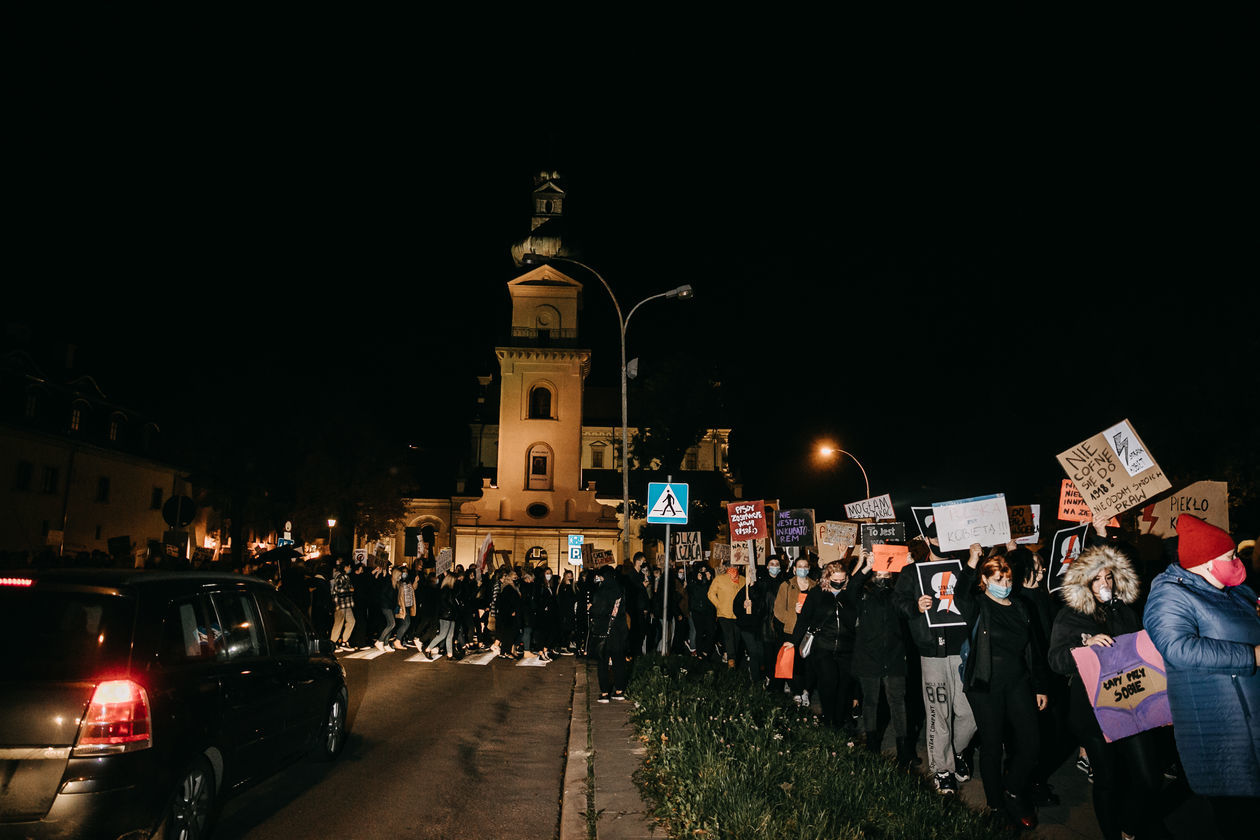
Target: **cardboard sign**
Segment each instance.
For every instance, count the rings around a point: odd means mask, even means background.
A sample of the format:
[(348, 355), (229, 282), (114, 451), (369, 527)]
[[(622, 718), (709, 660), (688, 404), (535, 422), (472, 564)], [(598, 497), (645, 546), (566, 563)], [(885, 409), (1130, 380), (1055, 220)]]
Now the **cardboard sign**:
[(1188, 513), (1229, 532), (1228, 483), (1218, 481), (1199, 481), (1159, 501), (1144, 507), (1137, 519), (1139, 534), (1150, 534), (1163, 538), (1176, 536), (1176, 518), (1183, 513)]
[(937, 538), (937, 534), (934, 515), (931, 507), (912, 507), (911, 509), (920, 534), (925, 542)]
[(1171, 484), (1126, 419), (1058, 455), (1057, 459), (1080, 493), (1093, 516), (1114, 516), (1141, 505), (1150, 498), (1170, 488)]
[(975, 542), (984, 547), (1006, 544), (1011, 538), (1004, 493), (934, 504), (932, 505), (941, 552), (966, 550)]
[(923, 615), (930, 627), (967, 626), (955, 601), (955, 588), (961, 564), (957, 559), (946, 560), (914, 564), (921, 594), (932, 596), (933, 602), (929, 608)]
[(825, 544), (835, 546), (840, 549), (857, 544), (859, 527), (858, 523), (834, 521), (827, 520), (819, 526), (819, 541)]
[(711, 558), (716, 566), (720, 566), (728, 564), (731, 560), (732, 553), (730, 545), (722, 543), (713, 543), (711, 551)]
[(453, 550), (449, 547), (440, 549), (436, 557), (435, 570), (436, 574), (440, 576), (450, 571), (453, 565)]
[[(1058, 520), (1065, 522), (1092, 522), (1093, 514), (1076, 488), (1071, 479), (1062, 479), (1059, 503)], [(1107, 524), (1108, 527), (1119, 527), (1119, 520), (1113, 517)]]
[(794, 509), (779, 511), (775, 520), (775, 541), (779, 547), (797, 547), (814, 545), (814, 522), (815, 518), (813, 509)]
[(1089, 523), (1084, 523), (1056, 532), (1050, 546), (1050, 557), (1045, 581), (1049, 592), (1053, 593), (1062, 588), (1064, 575), (1072, 562), (1081, 554), (1087, 531), (1091, 527)]
[(900, 572), (910, 561), (908, 547), (903, 545), (883, 544), (875, 544), (872, 549), (873, 559), (872, 572)]
[(750, 576), (755, 574), (755, 565), (765, 565), (767, 556), (766, 545), (766, 540), (747, 540), (731, 543), (730, 548), (731, 566), (748, 566)]
[(863, 550), (870, 551), (874, 546), (882, 544), (893, 543), (904, 545), (906, 541), (904, 523), (898, 522), (888, 523), (865, 524), (860, 525), (861, 533), (861, 543)]
[(889, 493), (884, 495), (856, 502), (845, 504), (846, 516), (852, 519), (893, 519), (895, 515)]
[(1008, 519), (1011, 536), (1017, 543), (1024, 539), (1035, 537), (1038, 531), (1039, 505), (1020, 505), (1018, 506), (1008, 506)]
[(750, 539), (764, 539), (768, 536), (766, 528), (764, 502), (758, 501), (728, 503), (728, 514), (732, 544), (739, 541)]
[(1106, 741), (1110, 742), (1138, 733), (1173, 723), (1167, 693), (1166, 666), (1146, 631), (1135, 633), (1116, 636), (1112, 647), (1094, 646), (1073, 648), (1072, 654), (1095, 715)]
[(703, 560), (703, 553), (701, 537), (701, 531), (682, 531), (671, 533), (671, 556), (674, 561), (682, 563), (689, 563)]

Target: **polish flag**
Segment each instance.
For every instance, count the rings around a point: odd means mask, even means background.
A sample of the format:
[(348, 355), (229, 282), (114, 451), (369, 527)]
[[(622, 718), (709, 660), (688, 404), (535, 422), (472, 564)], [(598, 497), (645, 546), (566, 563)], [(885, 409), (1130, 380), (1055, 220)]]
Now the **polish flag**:
[(493, 540), (491, 534), (487, 533), (480, 548), (477, 564), (477, 579), (480, 581), (494, 552)]

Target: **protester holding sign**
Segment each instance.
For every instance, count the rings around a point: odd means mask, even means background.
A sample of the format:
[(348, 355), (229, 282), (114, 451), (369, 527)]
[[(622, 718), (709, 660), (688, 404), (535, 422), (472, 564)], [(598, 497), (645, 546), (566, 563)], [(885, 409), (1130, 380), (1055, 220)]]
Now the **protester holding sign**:
[(794, 652), (793, 674), (790, 683), (794, 701), (799, 705), (809, 707), (808, 689), (812, 687), (807, 680), (807, 668), (800, 654), (800, 649), (793, 641), (799, 615), (802, 611), (810, 590), (816, 585), (810, 575), (810, 564), (807, 557), (799, 557), (794, 563), (792, 577), (779, 584), (773, 609), (773, 614), (782, 627), (782, 633), (779, 641), (780, 645), (792, 645)]
[(717, 624), (721, 634), (728, 668), (732, 669), (736, 667), (738, 648), (740, 641), (739, 630), (736, 624), (733, 608), (735, 595), (743, 595), (745, 580), (740, 573), (739, 568), (728, 563), (710, 585), (706, 596), (716, 611)]
[(850, 712), (855, 695), (852, 673), (856, 620), (856, 609), (847, 595), (848, 575), (842, 561), (833, 561), (824, 568), (821, 585), (808, 593), (795, 627), (793, 641), (799, 649), (807, 632), (814, 634), (807, 662), (817, 677), (824, 722), (836, 727), (852, 728)]
[(713, 579), (713, 571), (704, 561), (698, 561), (692, 564), (690, 572), (687, 577), (687, 597), (692, 635), (690, 641), (692, 653), (703, 660), (711, 656), (717, 633), (717, 618), (715, 606), (708, 600), (708, 591)]
[[(971, 545), (969, 560), (961, 572), (957, 591), (959, 603), (971, 629), (970, 649), (963, 666), (962, 682), (976, 719), (981, 739), (980, 769), (988, 806), (996, 812), (1005, 814), (1016, 824), (1030, 829), (1037, 824), (1031, 797), (1031, 784), (1039, 749), (1039, 729), (1036, 712), (1046, 707), (1047, 699), (1041, 688), (1045, 672), (1044, 651), (1038, 648), (1031, 612), (1020, 600), (1011, 598), (1013, 583), (1010, 566), (1001, 555), (992, 556), (980, 563), (982, 549), (978, 543)], [(1003, 747), (1008, 754), (1007, 771), (1003, 773)]]
[(895, 607), (892, 600), (895, 572), (873, 571), (873, 553), (863, 551), (860, 564), (850, 585), (856, 600), (857, 620), (852, 671), (861, 686), (863, 701), (862, 710), (867, 749), (878, 753), (881, 739), (877, 726), (880, 691), (884, 692), (896, 738), (897, 764), (907, 770), (917, 758), (914, 744), (908, 736), (906, 708), (906, 673), (907, 667), (904, 619)]
[(933, 624), (926, 613), (933, 607), (934, 597), (920, 591), (916, 566), (930, 562), (938, 562), (943, 559), (933, 553), (926, 542), (916, 539), (909, 544), (913, 563), (904, 569), (894, 589), (894, 602), (908, 622), (912, 638), (920, 655), (922, 686), (925, 700), (926, 726), (925, 736), (929, 767), (937, 791), (943, 794), (957, 794), (957, 783), (970, 779), (970, 765), (964, 756), (977, 729), (970, 704), (963, 690), (959, 671), (961, 647), (967, 636), (966, 625)]
[(1143, 616), (1148, 633), (1165, 662), (1176, 744), (1191, 790), (1211, 800), (1219, 831), (1226, 837), (1252, 836), (1260, 809), (1260, 603), (1255, 592), (1243, 583), (1246, 573), (1228, 533), (1187, 513), (1178, 517), (1178, 560), (1154, 579)]
[(1093, 773), (1093, 808), (1105, 840), (1119, 840), (1122, 832), (1137, 837), (1160, 836), (1156, 804), (1161, 782), (1156, 742), (1152, 731), (1141, 732), (1109, 743), (1104, 736), (1071, 650), (1089, 646), (1112, 647), (1119, 636), (1135, 633), (1142, 629), (1140, 618), (1132, 607), (1140, 595), (1140, 579), (1127, 557), (1113, 547), (1097, 546), (1087, 550), (1067, 569), (1060, 594), (1066, 606), (1054, 618), (1048, 658), (1050, 669), (1069, 678), (1069, 704), (1072, 729), (1087, 753)]

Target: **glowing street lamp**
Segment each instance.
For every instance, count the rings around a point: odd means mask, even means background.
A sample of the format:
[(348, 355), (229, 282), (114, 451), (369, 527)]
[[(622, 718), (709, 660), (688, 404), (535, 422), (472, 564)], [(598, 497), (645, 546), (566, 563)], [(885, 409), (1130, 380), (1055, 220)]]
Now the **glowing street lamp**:
[(329, 547), (329, 554), (332, 555), (332, 545), (333, 529), (337, 523), (336, 518), (328, 518), (327, 522), (329, 529), (329, 539), (328, 543)]
[(818, 454), (823, 457), (828, 459), (835, 454), (841, 454), (846, 455), (854, 461), (862, 472), (866, 488), (866, 494), (865, 498), (871, 498), (869, 482), (865, 469), (859, 460), (849, 452), (840, 448), (824, 444), (819, 446), (818, 450)]

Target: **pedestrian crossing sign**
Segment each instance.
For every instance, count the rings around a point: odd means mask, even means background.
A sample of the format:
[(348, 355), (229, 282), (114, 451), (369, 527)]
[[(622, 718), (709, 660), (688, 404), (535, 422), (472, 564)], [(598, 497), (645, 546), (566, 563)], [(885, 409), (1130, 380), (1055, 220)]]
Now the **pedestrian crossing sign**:
[(655, 524), (686, 524), (688, 520), (688, 485), (681, 483), (649, 483), (648, 492), (648, 506), (647, 522)]

